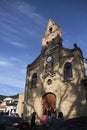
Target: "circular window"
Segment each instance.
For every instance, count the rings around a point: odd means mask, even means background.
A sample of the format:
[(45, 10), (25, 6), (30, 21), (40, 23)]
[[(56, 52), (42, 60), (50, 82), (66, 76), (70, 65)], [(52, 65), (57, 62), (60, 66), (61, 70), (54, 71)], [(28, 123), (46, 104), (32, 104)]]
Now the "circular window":
[(49, 80), (48, 78), (47, 83), (49, 86), (52, 82), (52, 80), (50, 79)]

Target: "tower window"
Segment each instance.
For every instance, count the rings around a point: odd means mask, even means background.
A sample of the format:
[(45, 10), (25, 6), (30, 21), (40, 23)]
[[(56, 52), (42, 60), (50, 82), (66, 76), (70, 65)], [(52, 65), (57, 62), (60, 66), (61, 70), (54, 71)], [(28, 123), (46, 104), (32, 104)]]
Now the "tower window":
[(68, 63), (65, 64), (64, 69), (64, 80), (70, 80), (68, 79), (72, 78), (72, 64), (68, 62)]
[(47, 40), (46, 44), (48, 45), (49, 43)]
[(51, 26), (49, 29), (50, 34), (51, 32), (52, 34), (52, 30), (53, 30)]
[(32, 88), (36, 87), (37, 81), (37, 73), (34, 73), (32, 76), (31, 84), (31, 88)]

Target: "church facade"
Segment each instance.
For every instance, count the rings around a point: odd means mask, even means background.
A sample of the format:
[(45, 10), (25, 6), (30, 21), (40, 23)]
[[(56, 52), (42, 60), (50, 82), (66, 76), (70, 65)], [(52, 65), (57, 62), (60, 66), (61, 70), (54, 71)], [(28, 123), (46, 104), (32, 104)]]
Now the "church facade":
[(71, 118), (71, 117), (87, 115), (86, 93), (85, 90), (84, 86), (81, 81), (85, 78), (84, 58), (81, 49), (75, 44), (74, 43), (73, 49), (68, 49), (63, 47), (62, 42), (62, 29), (51, 19), (49, 19), (45, 33), (44, 37), (42, 39), (42, 49), (40, 54), (35, 60), (35, 61), (27, 66), (26, 79), (25, 91), (24, 108), (24, 116), (28, 119), (30, 119), (32, 112), (36, 112), (38, 120), (40, 120), (45, 110), (49, 110), (50, 108), (53, 112), (54, 110), (57, 112), (62, 111), (64, 115), (65, 118)]

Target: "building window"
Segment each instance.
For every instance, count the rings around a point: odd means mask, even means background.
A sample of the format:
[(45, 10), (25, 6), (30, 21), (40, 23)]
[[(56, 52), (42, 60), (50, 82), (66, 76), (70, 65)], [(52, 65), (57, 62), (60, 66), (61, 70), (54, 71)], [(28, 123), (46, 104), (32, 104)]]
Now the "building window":
[(37, 81), (37, 73), (34, 73), (32, 76), (31, 84), (31, 88), (32, 88), (36, 87)]
[(50, 34), (51, 32), (52, 34), (52, 30), (53, 30), (51, 26), (49, 29)]
[(65, 64), (64, 69), (64, 80), (70, 80), (71, 77), (72, 79), (72, 64), (68, 62), (68, 63)]

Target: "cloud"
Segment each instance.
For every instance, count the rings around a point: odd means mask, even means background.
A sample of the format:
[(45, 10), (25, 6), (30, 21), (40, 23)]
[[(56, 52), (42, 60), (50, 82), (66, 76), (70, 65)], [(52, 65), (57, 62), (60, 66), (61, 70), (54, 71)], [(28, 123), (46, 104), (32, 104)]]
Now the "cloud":
[(24, 92), (24, 89), (22, 88), (17, 88), (19, 87), (15, 88), (17, 87), (8, 86), (4, 84), (0, 84), (0, 87), (2, 91), (0, 91), (0, 94), (4, 93), (2, 94), (8, 96), (19, 94), (17, 93), (22, 92), (20, 93)]
[(0, 60), (0, 67), (5, 67), (10, 66), (10, 67), (14, 64), (9, 63), (9, 62), (4, 60)]
[(5, 2), (3, 6), (4, 6), (5, 10), (7, 10), (7, 11), (6, 13), (3, 9), (1, 13), (0, 12), (1, 16), (1, 19), (4, 15), (4, 18), (7, 18), (3, 20), (7, 22), (6, 23), (13, 25), (13, 24), (15, 25), (19, 23), (20, 21), (22, 24), (23, 19), (22, 18), (26, 19), (25, 20), (26, 23), (26, 20), (29, 20), (29, 22), (32, 21), (30, 22), (35, 22), (36, 24), (41, 25), (41, 27), (46, 23), (46, 19), (38, 13), (36, 11), (36, 7), (33, 6), (28, 3), (30, 2), (25, 3), (27, 2), (19, 0), (16, 1), (12, 0), (14, 1), (7, 0), (9, 1)]
[(24, 48), (26, 46), (21, 43), (19, 43), (15, 41), (10, 41), (10, 44), (15, 45), (15, 46)]
[[(31, 6), (28, 1), (26, 4), (25, 0), (2, 0), (4, 1), (0, 1), (0, 40), (1, 46), (4, 50), (4, 54), (1, 49), (1, 51), (0, 54), (4, 57), (0, 57), (0, 86), (2, 86), (7, 90), (9, 89), (5, 86), (7, 86), (12, 89), (12, 88), (20, 90), (25, 88), (26, 69), (27, 64), (34, 60), (34, 52), (32, 56), (31, 57), (31, 52), (28, 51), (30, 51), (34, 50), (31, 46), (32, 46), (31, 44), (27, 44), (27, 43), (31, 43), (32, 41), (36, 42), (36, 39), (33, 38), (39, 38), (42, 27), (46, 24), (46, 22), (45, 18), (38, 13), (36, 11), (36, 7)], [(25, 49), (29, 47), (31, 47), (31, 50)], [(5, 52), (6, 49), (10, 50), (8, 51), (10, 52)], [(26, 53), (29, 52), (29, 54), (28, 56)], [(35, 53), (37, 48), (35, 47)], [(3, 90), (5, 93), (4, 89), (0, 91), (2, 92)], [(9, 94), (12, 91), (8, 91)], [(16, 55), (16, 50), (18, 55)], [(22, 49), (22, 53), (21, 54), (21, 49)], [(31, 42), (32, 37), (33, 39)], [(15, 57), (13, 56), (14, 54), (15, 56)], [(12, 51), (13, 48), (13, 53)], [(22, 55), (23, 52), (23, 57)], [(15, 49), (14, 47), (15, 45)], [(24, 47), (24, 51), (23, 49)], [(20, 50), (18, 50), (19, 48)], [(20, 53), (18, 52), (20, 51)], [(10, 54), (10, 58), (9, 56)], [(21, 58), (18, 58), (19, 57)]]
[[(2, 41), (15, 46), (21, 48), (26, 48), (27, 46), (28, 45), (21, 43), (24, 42), (19, 39), (19, 38), (14, 40), (14, 39), (4, 36), (6, 37), (3, 36), (0, 36), (0, 38)], [(13, 40), (13, 41), (12, 42), (12, 40)]]
[(14, 57), (12, 57), (8, 59), (2, 58), (0, 56), (0, 83), (5, 85), (6, 87), (6, 85), (9, 86), (16, 88), (24, 88), (25, 86), (25, 74), (26, 70), (25, 65), (27, 63), (22, 63), (23, 61)]
[(46, 24), (46, 22), (45, 18), (41, 16), (41, 15), (36, 12), (36, 7), (31, 6), (28, 1), (28, 3), (27, 3), (24, 1), (19, 0), (13, 1), (7, 0), (9, 1), (0, 2), (3, 8), (0, 7), (0, 39), (1, 37), (0, 41), (3, 40), (3, 42), (8, 43), (6, 44), (10, 44), (17, 47), (22, 47), (20, 48), (26, 47), (26, 41), (25, 43), (26, 39), (28, 41), (31, 37), (36, 38), (40, 36), (40, 34), (42, 26)]
[(4, 84), (5, 85), (17, 88), (24, 88), (25, 86), (24, 87), (25, 83), (24, 80), (20, 75), (20, 79), (16, 74), (15, 77), (11, 74), (9, 76), (7, 75), (3, 75), (1, 76), (0, 74), (0, 83)]
[(19, 7), (20, 12), (24, 14), (30, 19), (34, 22), (42, 27), (45, 23), (46, 25), (46, 19), (41, 16), (40, 14), (36, 13), (34, 8), (29, 5), (24, 4), (20, 6)]

